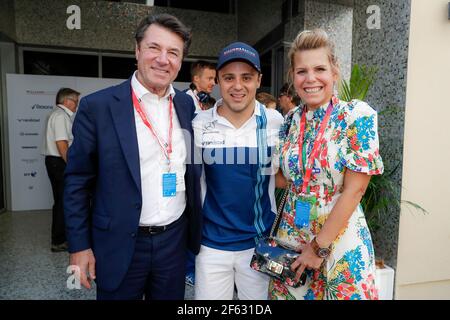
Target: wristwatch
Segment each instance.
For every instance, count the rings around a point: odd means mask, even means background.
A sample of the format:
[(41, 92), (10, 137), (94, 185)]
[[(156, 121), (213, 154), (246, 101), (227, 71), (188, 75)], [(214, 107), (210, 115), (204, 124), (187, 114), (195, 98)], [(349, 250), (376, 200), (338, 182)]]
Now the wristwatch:
[(328, 257), (330, 255), (331, 251), (331, 244), (329, 247), (325, 248), (321, 248), (317, 242), (316, 239), (316, 237), (314, 237), (310, 244), (315, 253), (319, 258), (323, 258), (324, 259)]

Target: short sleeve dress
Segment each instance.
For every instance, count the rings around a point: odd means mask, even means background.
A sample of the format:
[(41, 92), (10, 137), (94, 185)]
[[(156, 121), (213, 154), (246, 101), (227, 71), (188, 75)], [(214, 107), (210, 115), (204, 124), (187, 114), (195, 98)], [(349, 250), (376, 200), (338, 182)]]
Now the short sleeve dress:
[[(309, 184), (310, 192), (316, 196), (316, 214), (310, 214), (309, 227), (297, 228), (294, 222), (296, 203), (303, 181), (303, 176), (299, 168), (299, 147), (298, 140), (301, 116), (305, 109), (300, 106), (294, 109), (287, 115), (285, 123), (280, 132), (280, 166), (285, 177), (292, 182), (292, 187), (288, 192), (286, 204), (283, 211), (277, 237), (293, 246), (299, 246), (311, 241), (314, 236), (318, 234), (341, 194), (345, 170), (350, 170), (371, 175), (383, 174), (383, 164), (379, 152), (379, 143), (377, 129), (377, 112), (363, 101), (355, 100), (344, 102), (332, 96), (333, 109), (324, 133), (322, 147), (314, 163), (314, 168)], [(347, 225), (332, 244), (332, 253), (324, 262), (319, 270), (307, 270), (307, 281), (305, 285), (298, 288), (286, 286), (278, 280), (272, 279), (269, 288), (269, 298), (274, 299), (378, 299), (375, 283), (375, 258), (371, 237), (361, 205), (358, 205), (349, 220)], [(329, 102), (313, 111), (307, 111), (304, 144), (308, 157), (311, 152), (321, 122), (324, 118)]]

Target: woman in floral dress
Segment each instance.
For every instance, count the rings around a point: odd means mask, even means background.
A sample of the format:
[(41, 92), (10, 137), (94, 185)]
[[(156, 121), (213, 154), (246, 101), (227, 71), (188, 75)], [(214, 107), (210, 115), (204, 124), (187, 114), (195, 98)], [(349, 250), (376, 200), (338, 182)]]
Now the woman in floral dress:
[(301, 249), (302, 253), (291, 266), (299, 278), (303, 271), (307, 273), (307, 283), (299, 288), (290, 287), (275, 279), (270, 280), (269, 295), (271, 299), (378, 299), (375, 283), (375, 266), (373, 244), (360, 203), (371, 176), (383, 173), (383, 163), (378, 151), (377, 114), (366, 102), (355, 100), (345, 103), (333, 95), (335, 85), (339, 77), (339, 69), (333, 46), (325, 32), (321, 30), (299, 32), (289, 51), (290, 69), (290, 79), (302, 101), (301, 105), (292, 110), (287, 116), (280, 135), (280, 164), (284, 178), (289, 187), (286, 204), (283, 211), (277, 237), (284, 242)]

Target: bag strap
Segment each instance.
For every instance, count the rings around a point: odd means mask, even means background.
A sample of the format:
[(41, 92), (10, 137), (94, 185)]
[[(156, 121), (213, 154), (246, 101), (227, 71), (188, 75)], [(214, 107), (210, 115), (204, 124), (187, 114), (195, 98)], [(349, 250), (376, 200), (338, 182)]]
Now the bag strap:
[[(278, 207), (277, 210), (277, 214), (273, 224), (270, 232), (269, 237), (274, 237), (276, 232), (278, 231), (279, 226), (280, 222), (280, 218), (282, 214), (286, 201), (287, 196), (291, 187), (291, 183), (288, 183), (287, 187), (284, 190), (284, 192)], [(296, 112), (293, 112), (287, 116), (285, 120), (287, 124), (286, 128), (285, 126), (284, 136), (287, 137), (290, 131), (291, 126), (293, 121), (293, 117), (295, 113)]]
[(282, 214), (286, 201), (287, 196), (289, 192), (291, 186), (290, 182), (287, 187), (284, 190), (284, 192), (281, 200), (277, 210), (277, 214), (271, 229), (271, 231), (269, 235), (269, 237), (274, 237), (276, 232), (277, 232), (280, 222), (280, 218)]

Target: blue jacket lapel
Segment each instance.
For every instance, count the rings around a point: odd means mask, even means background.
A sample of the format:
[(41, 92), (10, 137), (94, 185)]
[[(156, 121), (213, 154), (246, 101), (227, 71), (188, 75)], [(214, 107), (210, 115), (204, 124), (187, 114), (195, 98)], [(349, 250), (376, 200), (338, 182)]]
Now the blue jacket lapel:
[(139, 152), (134, 114), (134, 109), (132, 104), (131, 91), (131, 78), (117, 86), (114, 95), (113, 101), (110, 106), (111, 113), (115, 127), (117, 132), (121, 147), (129, 169), (139, 191), (141, 193), (141, 184), (140, 169)]
[(189, 118), (189, 114), (188, 110), (183, 110), (183, 109), (187, 108), (185, 101), (184, 103), (183, 101), (179, 90), (175, 89), (176, 93), (174, 97), (174, 101), (173, 101), (175, 109), (181, 128), (186, 130), (191, 131), (191, 119)]

